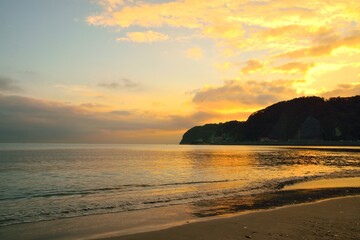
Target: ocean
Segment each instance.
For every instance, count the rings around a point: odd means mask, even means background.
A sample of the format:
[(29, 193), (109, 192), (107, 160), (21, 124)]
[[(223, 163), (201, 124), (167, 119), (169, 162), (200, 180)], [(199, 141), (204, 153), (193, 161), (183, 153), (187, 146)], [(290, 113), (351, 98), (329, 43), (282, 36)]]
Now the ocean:
[[(222, 199), (245, 199), (251, 196), (262, 196), (277, 192), (286, 186), (299, 182), (322, 179), (360, 177), (360, 147), (297, 147), (275, 146), (216, 146), (194, 145), (135, 145), (89, 144), (0, 144), (0, 227), (26, 223), (99, 214), (141, 211), (148, 209), (185, 204), (207, 204), (208, 215), (219, 214), (219, 205)], [(210, 204), (217, 205), (209, 208)], [(217, 209), (215, 213), (210, 209)]]

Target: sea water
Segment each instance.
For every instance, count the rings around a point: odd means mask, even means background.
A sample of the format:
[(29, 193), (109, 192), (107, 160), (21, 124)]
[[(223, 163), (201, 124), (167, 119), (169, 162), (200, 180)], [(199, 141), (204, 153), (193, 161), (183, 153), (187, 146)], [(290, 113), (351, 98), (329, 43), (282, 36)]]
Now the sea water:
[(276, 191), (283, 186), (307, 180), (346, 177), (360, 177), (360, 147), (312, 147), (256, 146), (153, 145), (67, 144), (0, 144), (0, 226), (98, 214), (134, 211), (142, 211), (146, 209), (208, 201), (234, 196), (247, 196), (255, 194), (265, 194)]

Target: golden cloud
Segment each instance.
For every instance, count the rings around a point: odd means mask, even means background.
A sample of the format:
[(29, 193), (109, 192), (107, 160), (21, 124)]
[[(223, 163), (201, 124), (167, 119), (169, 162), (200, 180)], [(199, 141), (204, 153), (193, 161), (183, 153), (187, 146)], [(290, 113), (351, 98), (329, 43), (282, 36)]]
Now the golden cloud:
[(201, 16), (197, 17), (198, 13), (208, 9), (208, 5), (205, 1), (203, 4), (201, 0), (196, 2), (188, 0), (189, 1), (178, 1), (163, 3), (148, 3), (144, 2), (136, 3), (131, 3), (131, 1), (126, 1), (126, 4), (119, 6), (115, 11), (112, 7), (110, 11), (109, 10), (110, 3), (107, 6), (105, 1), (99, 1), (104, 8), (104, 12), (98, 15), (91, 16), (87, 18), (87, 22), (93, 25), (114, 26), (118, 26), (124, 28), (135, 25), (143, 27), (158, 26), (166, 25), (176, 27), (196, 28), (203, 24), (200, 21)]
[[(337, 62), (335, 63), (319, 63), (308, 71), (307, 76), (308, 82), (303, 86), (305, 92), (307, 88), (308, 89), (318, 89), (318, 93), (320, 94), (323, 92), (332, 92), (333, 89), (337, 89), (339, 85), (348, 84), (349, 86), (353, 84), (357, 84), (360, 80), (360, 65), (358, 62), (350, 63), (345, 63)], [(349, 96), (349, 94), (345, 94), (346, 88), (342, 88), (343, 96)], [(349, 89), (349, 93), (354, 91)]]
[(359, 47), (360, 43), (360, 33), (356, 33), (356, 34), (342, 38), (343, 39), (334, 39), (329, 43), (321, 45), (314, 46), (303, 48), (297, 50), (284, 53), (283, 53), (277, 56), (280, 58), (298, 58), (313, 57), (317, 57), (331, 54), (333, 50), (334, 50), (341, 47)]
[(325, 92), (321, 94), (322, 96), (327, 98), (341, 96), (348, 97), (356, 95), (360, 95), (360, 82), (354, 82), (356, 83), (346, 84), (340, 84), (334, 89), (330, 91)]
[(237, 49), (266, 49), (270, 47), (276, 47), (279, 51), (285, 43), (285, 52), (289, 52), (289, 46), (298, 49), (309, 47), (318, 36), (330, 33), (343, 37), (358, 27), (356, 23), (360, 20), (360, 5), (351, 0), (334, 3), (328, 0), (298, 2), (290, 0), (280, 1), (221, 0), (205, 1), (181, 0), (157, 3), (113, 0), (98, 0), (99, 4), (103, 7), (103, 12), (88, 17), (87, 22), (92, 25), (107, 26), (126, 28), (134, 26), (143, 27), (171, 27), (192, 29), (196, 32), (213, 39), (229, 47)]
[(225, 20), (223, 24), (218, 24), (220, 23), (210, 25), (203, 28), (203, 33), (205, 36), (217, 39), (217, 38), (230, 40), (236, 40), (234, 41), (241, 39), (245, 33), (241, 25), (236, 24), (232, 24)]
[(241, 69), (241, 72), (246, 74), (254, 72), (261, 70), (264, 66), (264, 64), (257, 60), (252, 59), (247, 61), (245, 66)]
[(286, 73), (305, 73), (312, 67), (316, 65), (314, 63), (298, 62), (291, 62), (275, 67), (275, 70), (280, 71)]
[[(199, 36), (206, 39), (212, 39), (222, 55), (220, 61), (227, 64), (216, 63), (212, 64), (220, 71), (226, 71), (234, 73), (239, 71), (227, 71), (232, 68), (238, 68), (240, 62), (247, 64), (241, 68), (240, 73), (248, 75), (249, 79), (267, 79), (262, 81), (248, 81), (227, 83), (223, 86), (212, 88), (204, 88), (195, 95), (193, 101), (198, 107), (200, 103), (205, 107), (212, 105), (216, 108), (224, 110), (226, 105), (229, 109), (238, 107), (240, 102), (245, 106), (254, 103), (261, 105), (286, 98), (296, 97), (300, 92), (307, 93), (320, 93), (324, 91), (319, 84), (312, 84), (317, 80), (313, 77), (318, 75), (315, 71), (328, 71), (328, 73), (345, 65), (349, 67), (340, 74), (347, 75), (356, 73), (350, 59), (337, 54), (344, 48), (349, 56), (360, 56), (359, 48), (360, 44), (360, 4), (353, 0), (334, 1), (330, 0), (307, 1), (281, 0), (215, 0), (209, 1), (177, 0), (162, 2), (98, 0), (104, 11), (88, 17), (87, 22), (92, 25), (125, 29), (134, 27), (157, 29), (172, 33), (167, 36), (158, 38), (162, 40), (176, 39), (185, 32), (184, 41), (191, 41), (191, 36)], [(144, 42), (150, 39), (138, 33), (139, 37), (128, 35), (120, 40), (139, 42)], [(200, 59), (202, 55), (199, 50), (191, 49), (186, 56)], [(281, 82), (277, 79), (287, 79), (290, 74), (296, 74), (296, 79), (302, 79), (302, 83), (290, 81)], [(341, 83), (341, 78), (337, 79), (331, 78), (332, 83), (330, 89)], [(269, 91), (277, 86), (285, 91)], [(317, 66), (333, 65), (331, 69)], [(231, 76), (233, 80), (239, 76)], [(351, 79), (359, 78), (354, 75)], [(200, 46), (203, 50), (206, 46)]]
[[(224, 39), (240, 41), (246, 39), (249, 44), (252, 39), (261, 36), (265, 38), (276, 39), (288, 36), (301, 36), (310, 37), (321, 33), (325, 30), (330, 31), (330, 25), (332, 30), (338, 33), (348, 32), (357, 27), (353, 23), (360, 20), (360, 8), (358, 4), (351, 0), (334, 3), (328, 0), (298, 2), (290, 0), (280, 1), (223, 0), (205, 1), (181, 0), (157, 3), (111, 0), (99, 0), (99, 4), (103, 7), (103, 12), (87, 17), (87, 22), (92, 25), (111, 26), (126, 28), (133, 26), (146, 27), (162, 27), (167, 26), (197, 29), (206, 36), (216, 39)], [(299, 44), (303, 43), (303, 38), (298, 38)]]
[(238, 110), (247, 111), (268, 105), (278, 101), (285, 100), (298, 95), (293, 85), (299, 82), (299, 80), (286, 80), (264, 81), (237, 81), (234, 80), (230, 81), (225, 81), (222, 86), (203, 88), (194, 94), (193, 101), (199, 108), (204, 110), (211, 109), (214, 111), (223, 112), (226, 110), (229, 111), (232, 109)]
[(145, 32), (130, 32), (126, 33), (126, 37), (117, 38), (116, 40), (119, 41), (127, 41), (139, 43), (150, 43), (155, 42), (164, 41), (168, 40), (168, 36), (164, 34), (157, 32), (151, 31), (147, 31)]

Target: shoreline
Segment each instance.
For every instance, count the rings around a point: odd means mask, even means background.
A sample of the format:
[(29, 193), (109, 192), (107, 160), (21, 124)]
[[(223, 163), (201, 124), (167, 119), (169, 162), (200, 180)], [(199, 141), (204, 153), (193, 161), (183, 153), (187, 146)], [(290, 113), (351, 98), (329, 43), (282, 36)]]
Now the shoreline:
[[(85, 240), (114, 240), (157, 239), (161, 240), (174, 239), (209, 239), (246, 239), (248, 235), (253, 239), (272, 239), (270, 235), (262, 238), (256, 238), (247, 230), (252, 229), (258, 233), (264, 230), (264, 226), (286, 232), (290, 230), (282, 227), (278, 229), (283, 222), (275, 224), (277, 226), (271, 226), (273, 219), (279, 219), (278, 212), (287, 211), (291, 211), (292, 214), (285, 213), (287, 218), (292, 218), (292, 216), (297, 216), (301, 213), (309, 206), (311, 207), (310, 215), (319, 211), (318, 207), (325, 203), (334, 201), (339, 202), (332, 207), (325, 207), (320, 213), (330, 213), (335, 211), (355, 213), (356, 217), (357, 229), (360, 237), (360, 215), (356, 214), (360, 211), (360, 194), (356, 195), (335, 197), (319, 199), (315, 201), (278, 206), (273, 208), (244, 210), (239, 212), (203, 217), (193, 217), (189, 214), (187, 206), (182, 205), (176, 206), (177, 210), (175, 214), (179, 214), (180, 220), (168, 222), (167, 214), (173, 215), (174, 208), (165, 207), (157, 209), (149, 209), (147, 219), (143, 219), (141, 214), (139, 215), (135, 212), (128, 212), (124, 214), (114, 213), (79, 217), (40, 222), (19, 224), (10, 226), (4, 228), (0, 228), (0, 238), (3, 240), (17, 239), (22, 240), (32, 239)], [(278, 236), (273, 239), (303, 239), (287, 234), (277, 235), (272, 232), (272, 236)], [(244, 229), (240, 229), (240, 233), (234, 229), (227, 230), (228, 225), (235, 225), (243, 224)], [(209, 229), (226, 233), (226, 237), (222, 238), (222, 236), (210, 234)], [(334, 210), (334, 206), (347, 206), (351, 208), (351, 211), (342, 209)], [(125, 219), (133, 222), (124, 229), (121, 223)], [(314, 216), (307, 217), (305, 222), (322, 217), (322, 214)], [(264, 215), (266, 222), (258, 221), (257, 215)], [(308, 239), (334, 239), (332, 238), (305, 238)], [(246, 234), (239, 238), (239, 234)], [(147, 220), (153, 221), (150, 225)], [(341, 239), (353, 239), (351, 238), (338, 238)], [(347, 199), (353, 199), (349, 203)], [(348, 225), (343, 225), (344, 229)], [(143, 223), (144, 225), (138, 226)]]
[(360, 235), (360, 216), (357, 214), (360, 210), (360, 195), (354, 196), (345, 196), (319, 200), (320, 201), (283, 206), (271, 209), (265, 209), (254, 211), (249, 211), (227, 216), (222, 216), (211, 219), (196, 221), (191, 223), (158, 230), (126, 235), (90, 239), (117, 240), (164, 239), (210, 239), (247, 239), (251, 238), (256, 239), (331, 239), (335, 238), (342, 239), (357, 239)]
[[(356, 185), (351, 187), (350, 182), (344, 182), (342, 178), (334, 179), (320, 180), (329, 183), (326, 185), (319, 185), (319, 180), (315, 180), (307, 182), (316, 184), (318, 189), (313, 189), (314, 185), (309, 189), (304, 188), (302, 182), (291, 185), (293, 189), (287, 190), (285, 189), (275, 192), (249, 196), (235, 196), (231, 199), (216, 199), (221, 203), (205, 201), (189, 204), (179, 205), (149, 209), (142, 211), (121, 212), (60, 219), (55, 220), (12, 225), (4, 227), (0, 227), (0, 238), (4, 240), (9, 239), (102, 239), (128, 239), (127, 236), (134, 236), (140, 234), (145, 234), (142, 238), (134, 238), (137, 239), (149, 239), (146, 234), (152, 234), (152, 232), (165, 231), (168, 229), (176, 228), (193, 224), (211, 221), (221, 221), (225, 219), (264, 212), (270, 212), (285, 208), (289, 208), (320, 203), (326, 201), (330, 201), (335, 199), (352, 198), (357, 198), (360, 206), (360, 186), (359, 177), (349, 178)], [(225, 210), (223, 208), (215, 209), (210, 207), (222, 206), (227, 203)], [(339, 185), (341, 182), (343, 186)]]
[[(336, 198), (340, 197), (360, 195), (360, 187), (346, 187), (342, 188), (335, 188), (313, 189), (282, 190), (263, 194), (257, 194), (239, 197), (235, 196), (228, 198), (223, 198), (206, 201), (201, 201), (194, 204), (197, 208), (192, 214), (200, 218), (240, 213), (246, 211), (258, 211), (279, 208), (277, 207), (289, 206), (320, 201), (322, 200)], [(209, 202), (211, 206), (208, 208)]]

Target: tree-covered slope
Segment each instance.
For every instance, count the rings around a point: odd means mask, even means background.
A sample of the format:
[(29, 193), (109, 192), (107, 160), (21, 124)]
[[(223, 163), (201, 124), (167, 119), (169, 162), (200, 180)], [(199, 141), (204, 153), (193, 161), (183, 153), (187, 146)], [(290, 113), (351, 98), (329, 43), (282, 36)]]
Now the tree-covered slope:
[(319, 97), (303, 97), (277, 103), (254, 113), (244, 122), (233, 121), (224, 123), (214, 124), (208, 124), (192, 128), (185, 133), (180, 144), (231, 144), (244, 142), (271, 141), (321, 140), (324, 141), (355, 141), (360, 140), (360, 96), (343, 98), (333, 98), (326, 100)]

